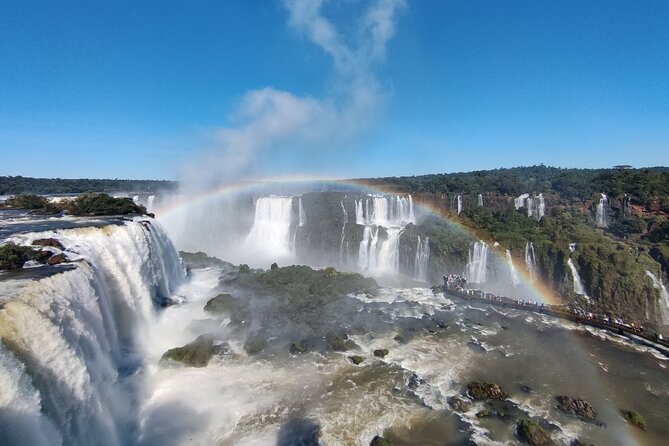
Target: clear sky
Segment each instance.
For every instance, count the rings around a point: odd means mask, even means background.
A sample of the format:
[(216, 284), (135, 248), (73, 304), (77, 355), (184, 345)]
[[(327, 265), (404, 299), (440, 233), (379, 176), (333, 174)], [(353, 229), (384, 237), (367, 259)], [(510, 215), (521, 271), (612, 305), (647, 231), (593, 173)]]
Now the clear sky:
[(0, 6), (0, 175), (171, 179), (196, 177), (206, 169), (209, 176), (268, 176), (293, 174), (350, 177), (450, 172), (538, 164), (568, 167), (604, 167), (620, 164), (640, 166), (669, 165), (669, 1), (526, 0), (346, 0), (107, 1), (3, 0)]

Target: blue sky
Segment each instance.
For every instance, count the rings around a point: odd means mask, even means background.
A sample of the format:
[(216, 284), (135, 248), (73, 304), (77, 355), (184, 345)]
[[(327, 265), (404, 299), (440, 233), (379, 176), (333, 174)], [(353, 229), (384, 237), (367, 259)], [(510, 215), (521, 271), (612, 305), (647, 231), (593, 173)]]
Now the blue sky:
[(566, 167), (605, 167), (617, 164), (646, 166), (669, 165), (669, 1), (484, 1), (350, 0), (317, 2), (291, 1), (55, 1), (3, 0), (0, 13), (0, 174), (49, 177), (192, 178), (205, 171), (209, 177), (304, 175), (359, 177), (464, 171), (540, 163)]

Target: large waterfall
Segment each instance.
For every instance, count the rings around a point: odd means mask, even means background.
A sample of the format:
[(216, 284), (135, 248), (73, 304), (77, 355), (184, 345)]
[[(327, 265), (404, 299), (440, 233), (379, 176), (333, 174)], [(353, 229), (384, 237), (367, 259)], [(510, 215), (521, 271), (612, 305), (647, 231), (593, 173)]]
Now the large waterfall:
[(655, 276), (652, 272), (646, 270), (646, 275), (652, 280), (654, 288), (658, 289), (660, 293), (660, 300), (658, 304), (660, 320), (661, 324), (669, 325), (669, 293), (666, 288), (662, 281)]
[(518, 273), (515, 267), (511, 253), (507, 248), (505, 254), (506, 255), (507, 263), (509, 268), (509, 272), (512, 283), (514, 286), (518, 286), (520, 283), (520, 277), (519, 279)]
[(177, 252), (158, 224), (151, 220), (133, 220), (123, 224), (23, 234), (12, 237), (12, 241), (27, 244), (36, 238), (55, 237), (61, 242), (76, 266), (37, 280), (20, 282), (10, 297), (4, 292), (0, 315), (0, 430), (4, 443), (39, 445), (122, 445), (134, 443), (137, 422), (128, 393), (132, 391), (126, 380), (141, 363), (145, 346), (141, 331), (145, 322), (154, 318), (157, 304), (172, 298), (185, 277)]
[(418, 281), (424, 282), (428, 282), (428, 265), (430, 252), (429, 243), (429, 238), (427, 237), (421, 241), (421, 237), (417, 236), (417, 242), (416, 253), (414, 263), (414, 279)]
[(571, 258), (570, 257), (567, 261), (569, 267), (573, 278), (573, 290), (576, 294), (584, 296), (586, 299), (590, 299), (587, 295), (579, 274), (576, 267)]
[(533, 283), (536, 279), (536, 260), (534, 248), (532, 242), (527, 242), (525, 249), (525, 265), (528, 272), (530, 278), (530, 282)]
[(469, 248), (468, 262), (466, 266), (466, 277), (469, 282), (474, 283), (485, 283), (486, 281), (487, 261), (488, 247), (486, 243), (482, 241), (476, 242)]
[(254, 221), (247, 238), (249, 248), (270, 258), (283, 258), (290, 257), (294, 254), (291, 233), (292, 211), (293, 197), (269, 196), (271, 197), (261, 197), (256, 200)]
[(603, 228), (608, 228), (608, 213), (607, 215), (608, 207), (608, 200), (606, 195), (603, 192), (596, 208), (596, 223), (598, 227)]

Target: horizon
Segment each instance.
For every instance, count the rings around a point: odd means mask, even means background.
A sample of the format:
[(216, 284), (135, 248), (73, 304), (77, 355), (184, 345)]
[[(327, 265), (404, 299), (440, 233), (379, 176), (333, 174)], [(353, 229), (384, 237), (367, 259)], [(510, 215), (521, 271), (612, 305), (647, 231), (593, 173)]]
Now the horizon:
[(322, 2), (289, 1), (204, 3), (198, 5), (142, 3), (44, 5), (38, 2), (10, 2), (0, 21), (0, 56), (5, 62), (0, 69), (0, 175), (40, 178), (85, 179), (135, 178), (186, 182), (223, 178), (230, 182), (280, 176), (313, 176), (339, 179), (446, 174), (536, 165), (597, 169), (604, 165), (667, 166), (669, 133), (669, 28), (669, 3), (659, 1), (567, 2), (540, 5), (526, 0), (495, 4), (479, 1), (430, 4), (408, 0)]

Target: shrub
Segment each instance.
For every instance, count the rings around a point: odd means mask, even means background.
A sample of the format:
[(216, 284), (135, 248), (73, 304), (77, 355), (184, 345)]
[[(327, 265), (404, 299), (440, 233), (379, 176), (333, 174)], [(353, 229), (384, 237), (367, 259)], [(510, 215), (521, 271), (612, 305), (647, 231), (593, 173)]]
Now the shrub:
[(115, 215), (140, 214), (147, 214), (146, 209), (142, 206), (135, 204), (131, 198), (115, 198), (103, 193), (86, 193), (79, 196), (74, 200), (68, 204), (67, 210), (73, 215), (87, 215), (92, 216)]
[(6, 270), (22, 268), (25, 262), (35, 258), (35, 252), (29, 247), (21, 246), (10, 242), (0, 246), (0, 269), (4, 269)]

